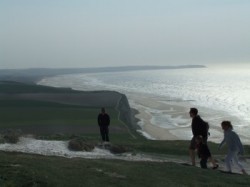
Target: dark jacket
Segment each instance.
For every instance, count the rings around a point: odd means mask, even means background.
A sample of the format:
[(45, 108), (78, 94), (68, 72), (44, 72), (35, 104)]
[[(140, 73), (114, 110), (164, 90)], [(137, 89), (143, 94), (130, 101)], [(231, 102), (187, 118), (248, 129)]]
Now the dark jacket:
[(192, 119), (192, 124), (191, 124), (193, 136), (203, 136), (204, 138), (207, 137), (207, 131), (205, 125), (204, 127), (204, 122), (202, 118), (198, 115), (196, 116)]
[(104, 127), (105, 126), (109, 126), (110, 122), (110, 118), (108, 114), (106, 113), (100, 113), (98, 116), (98, 125)]

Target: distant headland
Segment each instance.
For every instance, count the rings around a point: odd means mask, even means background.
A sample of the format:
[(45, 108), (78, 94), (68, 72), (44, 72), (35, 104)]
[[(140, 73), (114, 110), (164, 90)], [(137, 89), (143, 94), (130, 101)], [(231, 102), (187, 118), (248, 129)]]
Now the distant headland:
[(171, 69), (176, 69), (197, 68), (206, 68), (206, 66), (202, 65), (181, 65), (179, 66), (132, 66), (110, 67), (106, 67), (84, 68), (40, 68), (18, 69), (0, 69), (0, 80), (15, 81), (22, 82), (26, 82), (33, 83), (38, 81), (45, 77), (47, 77), (66, 74), (85, 73), (92, 73), (109, 72), (113, 72), (136, 71), (150, 70)]

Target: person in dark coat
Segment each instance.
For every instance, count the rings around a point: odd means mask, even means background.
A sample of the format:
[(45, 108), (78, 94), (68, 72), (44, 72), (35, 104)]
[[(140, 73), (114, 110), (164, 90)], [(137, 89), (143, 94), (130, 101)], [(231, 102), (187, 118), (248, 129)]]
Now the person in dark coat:
[(190, 156), (191, 160), (193, 166), (195, 166), (195, 155), (196, 143), (195, 138), (199, 136), (201, 136), (203, 137), (203, 141), (206, 142), (208, 137), (203, 134), (202, 126), (203, 121), (199, 115), (198, 114), (198, 109), (194, 108), (190, 108), (189, 114), (192, 119), (191, 127), (193, 136), (190, 142), (189, 151)]
[[(197, 148), (196, 138), (199, 137), (203, 138), (202, 139), (202, 143), (205, 144), (202, 146), (202, 150), (207, 148), (208, 130), (206, 124), (206, 123), (198, 114), (198, 109), (196, 108), (190, 108), (190, 113), (189, 111), (190, 116), (192, 119), (191, 127), (193, 136), (190, 142), (189, 151), (190, 156), (191, 160), (193, 166), (195, 166), (195, 151)], [(206, 161), (204, 160), (202, 160), (202, 166), (206, 165), (208, 159), (213, 165), (212, 169), (217, 169), (218, 167), (218, 165), (213, 158), (210, 153), (206, 159)]]
[(100, 131), (103, 143), (104, 142), (109, 142), (109, 130), (110, 120), (110, 116), (105, 112), (105, 108), (101, 108), (101, 112), (98, 116), (98, 124), (100, 128)]

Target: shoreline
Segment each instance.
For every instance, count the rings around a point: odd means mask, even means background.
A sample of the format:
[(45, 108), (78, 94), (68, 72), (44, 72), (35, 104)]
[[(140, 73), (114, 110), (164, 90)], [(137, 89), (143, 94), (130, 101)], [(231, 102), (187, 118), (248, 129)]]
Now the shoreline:
[(158, 102), (156, 99), (149, 96), (138, 96), (137, 94), (131, 93), (126, 93), (127, 96), (130, 103), (131, 107), (136, 109), (138, 112), (134, 117), (138, 120), (137, 124), (140, 128), (139, 133), (140, 133), (144, 136), (149, 139), (158, 140), (189, 140), (189, 138), (181, 138), (172, 133), (170, 129), (164, 128), (160, 126), (155, 125), (152, 121), (153, 119), (153, 115), (148, 111), (149, 107), (154, 109), (152, 110), (164, 110), (168, 108), (171, 110), (171, 107), (173, 107), (173, 105), (169, 105)]
[[(130, 104), (131, 108), (135, 108), (138, 112), (134, 117), (138, 119), (137, 125), (142, 129), (138, 131), (148, 139), (157, 140), (191, 140), (192, 136), (191, 123), (191, 119), (188, 112), (191, 107), (197, 107), (201, 116), (204, 120), (209, 122), (210, 127), (209, 131), (211, 135), (208, 137), (208, 141), (216, 143), (220, 143), (224, 136), (224, 134), (220, 126), (220, 122), (223, 120), (237, 121), (239, 119), (234, 116), (230, 116), (224, 112), (210, 109), (193, 105), (191, 101), (175, 100), (170, 100), (166, 98), (162, 97), (155, 97), (151, 95), (147, 95), (141, 96), (140, 94), (130, 93), (126, 93)], [(236, 131), (239, 135), (243, 144), (250, 145), (250, 139), (240, 134), (239, 128), (234, 131)], [(164, 119), (166, 122), (162, 123)]]

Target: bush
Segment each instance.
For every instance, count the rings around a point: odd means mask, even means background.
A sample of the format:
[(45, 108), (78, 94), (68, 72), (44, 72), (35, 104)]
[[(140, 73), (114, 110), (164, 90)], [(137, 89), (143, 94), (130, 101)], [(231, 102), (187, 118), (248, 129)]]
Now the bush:
[(127, 147), (119, 145), (111, 145), (109, 149), (111, 153), (116, 154), (120, 154), (131, 151), (131, 149)]
[(80, 138), (77, 138), (70, 140), (68, 146), (69, 150), (76, 151), (92, 151), (94, 148), (95, 147), (93, 143), (88, 142), (85, 140)]
[(6, 131), (5, 129), (3, 133), (2, 131), (2, 138), (5, 144), (6, 143), (10, 143), (14, 144), (18, 142), (20, 137), (22, 133), (21, 130), (10, 129), (6, 129)]

